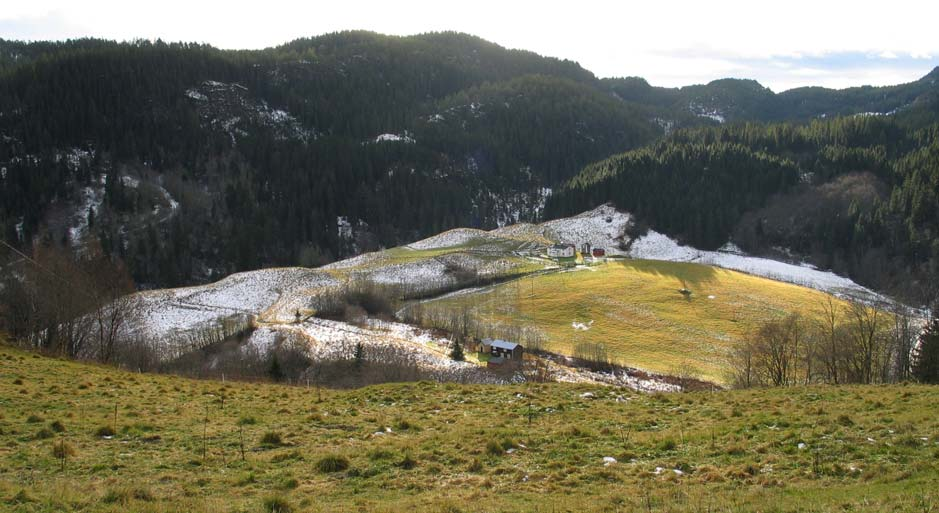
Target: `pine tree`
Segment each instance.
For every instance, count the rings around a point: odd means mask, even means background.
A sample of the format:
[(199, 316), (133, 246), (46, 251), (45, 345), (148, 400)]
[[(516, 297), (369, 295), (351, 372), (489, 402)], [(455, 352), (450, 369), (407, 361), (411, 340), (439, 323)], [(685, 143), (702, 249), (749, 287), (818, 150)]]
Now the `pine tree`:
[(354, 355), (355, 366), (357, 369), (361, 368), (364, 361), (364, 348), (361, 342), (355, 344)]
[(455, 361), (464, 361), (465, 359), (463, 350), (462, 345), (459, 341), (455, 340), (453, 344), (453, 349), (451, 350), (450, 357)]
[(270, 366), (268, 370), (268, 374), (273, 381), (278, 382), (284, 379), (284, 373), (282, 369), (278, 359), (275, 354), (272, 358)]
[(935, 384), (939, 383), (939, 307), (933, 312), (932, 319), (920, 336), (914, 362), (913, 371), (914, 376), (921, 382)]

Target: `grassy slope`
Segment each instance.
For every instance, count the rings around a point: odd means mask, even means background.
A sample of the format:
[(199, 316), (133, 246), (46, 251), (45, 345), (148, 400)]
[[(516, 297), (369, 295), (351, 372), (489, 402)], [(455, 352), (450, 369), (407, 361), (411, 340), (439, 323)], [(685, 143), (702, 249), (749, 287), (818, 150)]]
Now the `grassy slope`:
[[(647, 396), (606, 388), (564, 384), (494, 387), (418, 383), (375, 387), (347, 392), (325, 392), (319, 403), (313, 390), (261, 384), (224, 383), (135, 374), (36, 356), (0, 346), (0, 511), (263, 512), (263, 499), (277, 494), (299, 511), (844, 511), (916, 511), (938, 500), (939, 474), (939, 388), (918, 386), (807, 388)], [(50, 453), (54, 441), (64, 439), (77, 450), (63, 471)], [(319, 473), (316, 463), (327, 454), (348, 458), (347, 471)], [(248, 461), (240, 461), (238, 419), (251, 417), (257, 421), (244, 427)], [(282, 433), (284, 446), (264, 448), (258, 444), (264, 432)], [(113, 423), (116, 406), (116, 435), (112, 440), (94, 436), (95, 429)], [(486, 448), (490, 441), (516, 447), (512, 454)], [(531, 394), (535, 418), (527, 424), (528, 400), (516, 394)], [(604, 467), (604, 456), (616, 457), (620, 463)], [(55, 420), (65, 425), (62, 433), (49, 428)], [(375, 437), (387, 425), (395, 432)], [(207, 457), (201, 456), (205, 428)], [(414, 465), (402, 465), (407, 454)]]
[[(428, 304), (448, 308), (470, 304), (486, 319), (539, 328), (549, 336), (548, 349), (569, 355), (579, 342), (599, 342), (605, 344), (616, 362), (657, 372), (670, 373), (686, 361), (692, 363), (708, 380), (721, 381), (726, 350), (765, 320), (792, 312), (815, 315), (827, 296), (819, 291), (718, 268), (696, 264), (638, 260), (615, 261), (587, 270), (543, 275), (507, 284), (475, 294), (458, 296)], [(595, 321), (588, 331), (574, 330), (572, 322), (586, 323)], [(679, 291), (684, 283), (693, 293), (688, 300)]]

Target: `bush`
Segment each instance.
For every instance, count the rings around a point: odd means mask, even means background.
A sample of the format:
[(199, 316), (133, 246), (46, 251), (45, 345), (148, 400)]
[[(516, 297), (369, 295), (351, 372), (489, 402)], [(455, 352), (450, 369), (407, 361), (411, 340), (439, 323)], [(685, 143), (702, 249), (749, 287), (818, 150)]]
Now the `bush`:
[(504, 454), (505, 450), (503, 448), (501, 444), (493, 440), (487, 441), (486, 450), (488, 454), (496, 456)]
[(53, 443), (52, 453), (55, 458), (59, 459), (63, 459), (75, 456), (76, 452), (75, 448), (70, 444), (66, 441), (60, 440)]
[(296, 478), (290, 477), (280, 482), (280, 488), (287, 490), (296, 488), (299, 486), (299, 482)]
[(368, 458), (373, 461), (382, 460), (386, 460), (391, 459), (395, 456), (395, 452), (385, 449), (374, 449), (368, 453)]
[(668, 438), (661, 441), (658, 446), (658, 450), (662, 452), (672, 451), (677, 448), (677, 444), (672, 438)]
[(286, 498), (282, 496), (268, 496), (263, 501), (263, 511), (266, 513), (291, 513), (295, 510)]
[(254, 417), (250, 416), (244, 416), (239, 419), (237, 424), (241, 426), (248, 425), (252, 425), (257, 424), (257, 420)]
[(483, 470), (483, 466), (479, 459), (473, 459), (467, 469), (470, 472), (474, 473), (478, 473)]
[(418, 430), (418, 426), (404, 419), (399, 419), (395, 424), (395, 428), (399, 431)]
[(50, 424), (50, 428), (54, 431), (58, 433), (64, 432), (66, 430), (64, 425), (61, 421), (57, 420)]
[(333, 455), (327, 455), (320, 459), (316, 464), (317, 470), (322, 473), (329, 473), (340, 472), (347, 469), (349, 467), (349, 463), (347, 459), (341, 456)]
[(34, 435), (34, 439), (38, 440), (47, 439), (54, 437), (54, 433), (50, 430), (46, 428), (42, 428)]
[(400, 469), (401, 468), (405, 470), (410, 470), (417, 466), (417, 461), (409, 454), (405, 454), (403, 458), (397, 465)]
[(146, 488), (135, 487), (133, 488), (124, 488), (110, 489), (102, 498), (102, 502), (110, 504), (126, 504), (132, 499), (148, 502), (152, 502), (154, 499), (152, 492)]
[(100, 437), (109, 437), (115, 435), (115, 430), (110, 426), (106, 425), (98, 428), (95, 432), (95, 436)]
[(44, 419), (40, 416), (33, 414), (32, 414), (27, 418), (26, 422), (29, 423), (38, 423), (43, 422)]
[(265, 432), (260, 441), (261, 445), (266, 446), (279, 446), (283, 445), (283, 440), (281, 434), (273, 431)]

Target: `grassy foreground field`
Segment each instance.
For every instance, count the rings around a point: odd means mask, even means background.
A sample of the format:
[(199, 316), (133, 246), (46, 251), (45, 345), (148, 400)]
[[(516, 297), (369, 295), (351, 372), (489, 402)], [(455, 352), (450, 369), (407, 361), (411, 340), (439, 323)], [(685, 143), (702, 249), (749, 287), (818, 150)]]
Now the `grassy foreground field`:
[(379, 386), (346, 392), (324, 391), (320, 402), (316, 390), (265, 384), (223, 383), (125, 372), (42, 357), (0, 346), (0, 510), (19, 512), (145, 512), (380, 511), (384, 512), (607, 511), (929, 511), (939, 500), (939, 388), (919, 386), (823, 387), (644, 396), (618, 389), (565, 384), (486, 386), (422, 383)]
[[(811, 317), (817, 316), (828, 296), (816, 290), (705, 265), (647, 260), (623, 260), (569, 272), (539, 275), (470, 294), (459, 295), (425, 304), (425, 308), (460, 309), (468, 307), (486, 322), (520, 325), (540, 329), (547, 337), (547, 349), (570, 355), (579, 342), (603, 343), (616, 363), (672, 375), (683, 364), (691, 364), (706, 379), (721, 383), (728, 349), (765, 321), (795, 312)], [(689, 297), (680, 293), (683, 286), (692, 292)]]

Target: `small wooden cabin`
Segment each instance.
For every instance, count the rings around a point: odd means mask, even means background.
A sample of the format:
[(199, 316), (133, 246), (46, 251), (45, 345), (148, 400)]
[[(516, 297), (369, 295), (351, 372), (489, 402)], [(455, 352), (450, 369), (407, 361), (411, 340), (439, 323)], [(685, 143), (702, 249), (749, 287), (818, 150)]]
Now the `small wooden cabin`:
[(519, 360), (523, 359), (524, 349), (520, 344), (497, 339), (484, 339), (482, 342), (482, 352), (490, 354), (490, 361), (496, 358), (500, 358), (506, 360)]
[(604, 248), (593, 248), (592, 253), (593, 258), (598, 258), (605, 257), (606, 253)]

